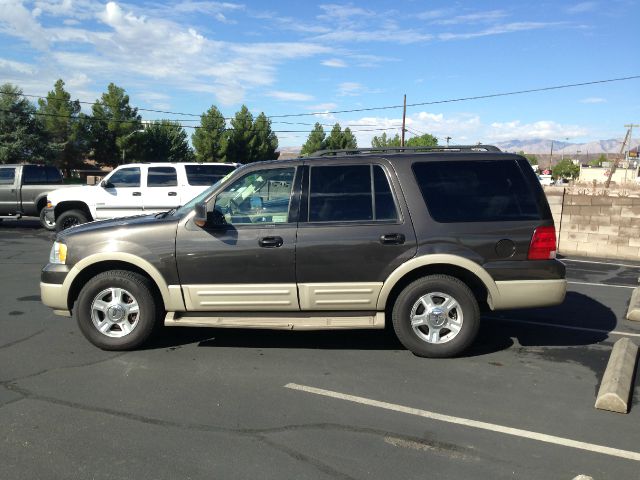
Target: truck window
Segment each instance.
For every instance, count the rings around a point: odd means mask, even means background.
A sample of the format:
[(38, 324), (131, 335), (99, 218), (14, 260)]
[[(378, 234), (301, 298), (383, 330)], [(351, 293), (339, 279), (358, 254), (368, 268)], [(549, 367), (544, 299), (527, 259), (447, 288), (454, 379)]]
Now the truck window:
[(148, 170), (147, 187), (170, 187), (178, 185), (177, 178), (177, 173), (175, 167), (150, 167)]
[(132, 167), (130, 168), (124, 168), (117, 171), (110, 177), (107, 180), (112, 187), (117, 188), (124, 188), (128, 187), (133, 188), (140, 188), (140, 168), (136, 167)]
[(58, 184), (63, 182), (62, 174), (58, 168), (51, 166), (47, 166), (46, 168), (45, 166), (47, 181), (47, 183), (52, 184)]
[(23, 168), (23, 175), (22, 182), (24, 185), (45, 184), (47, 183), (47, 173), (44, 166), (30, 165), (25, 165)]
[(11, 185), (14, 183), (15, 177), (15, 168), (0, 168), (0, 185)]
[(192, 186), (200, 186), (211, 185), (213, 184), (237, 168), (233, 165), (214, 165), (200, 164), (198, 165), (186, 165), (185, 167), (188, 183)]

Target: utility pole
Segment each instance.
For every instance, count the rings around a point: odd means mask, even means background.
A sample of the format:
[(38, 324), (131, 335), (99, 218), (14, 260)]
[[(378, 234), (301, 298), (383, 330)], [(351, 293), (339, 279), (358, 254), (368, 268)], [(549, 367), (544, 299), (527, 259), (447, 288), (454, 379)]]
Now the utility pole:
[(549, 167), (548, 169), (551, 171), (552, 162), (553, 154), (553, 150), (554, 142), (555, 141), (551, 140), (551, 148), (550, 152)]
[[(640, 127), (640, 125), (636, 124), (628, 124), (623, 126), (628, 129), (627, 131), (620, 150), (620, 154), (624, 153), (625, 144), (629, 143), (629, 150), (631, 147), (631, 141), (632, 131), (634, 127)], [(609, 175), (605, 183), (605, 188), (608, 189), (610, 185), (612, 178), (617, 166), (617, 161), (615, 158), (609, 171)], [(628, 161), (628, 149), (627, 151), (626, 157)]]
[(449, 147), (449, 143), (452, 138), (453, 137), (448, 136), (445, 138), (447, 145), (447, 147)]
[(405, 132), (406, 112), (406, 94), (404, 95), (403, 110), (402, 128), (401, 141), (401, 146), (404, 147), (405, 145)]

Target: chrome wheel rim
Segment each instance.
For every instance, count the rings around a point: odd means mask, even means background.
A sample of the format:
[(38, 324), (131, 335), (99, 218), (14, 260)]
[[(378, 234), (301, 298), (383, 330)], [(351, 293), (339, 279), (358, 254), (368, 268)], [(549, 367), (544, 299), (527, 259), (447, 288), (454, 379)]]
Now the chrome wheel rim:
[(91, 306), (91, 319), (94, 326), (99, 332), (106, 336), (113, 338), (118, 338), (123, 337), (131, 333), (138, 325), (140, 312), (138, 302), (132, 294), (125, 289), (113, 287), (103, 290), (94, 297)]
[(454, 339), (459, 333), (462, 328), (463, 322), (463, 314), (462, 309), (458, 301), (452, 296), (448, 294), (440, 292), (431, 292), (420, 297), (414, 304), (410, 313), (410, 320), (412, 329), (418, 338), (423, 341), (430, 344), (441, 344), (446, 343)]

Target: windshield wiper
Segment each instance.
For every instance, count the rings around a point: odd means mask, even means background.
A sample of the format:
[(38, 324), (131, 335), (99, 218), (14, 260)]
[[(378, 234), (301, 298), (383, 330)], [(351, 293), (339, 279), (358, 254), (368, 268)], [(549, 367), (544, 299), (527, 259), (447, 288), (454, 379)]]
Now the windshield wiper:
[(173, 215), (177, 210), (177, 209), (181, 207), (179, 206), (166, 211), (157, 213), (155, 216), (157, 218), (165, 218), (165, 217)]

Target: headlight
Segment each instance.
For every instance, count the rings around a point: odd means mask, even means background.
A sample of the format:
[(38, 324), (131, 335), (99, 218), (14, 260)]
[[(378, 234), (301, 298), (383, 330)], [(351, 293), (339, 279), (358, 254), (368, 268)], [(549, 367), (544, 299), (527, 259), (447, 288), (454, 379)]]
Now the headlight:
[(67, 255), (67, 248), (66, 244), (55, 241), (52, 247), (50, 254), (49, 263), (56, 264), (65, 264)]

